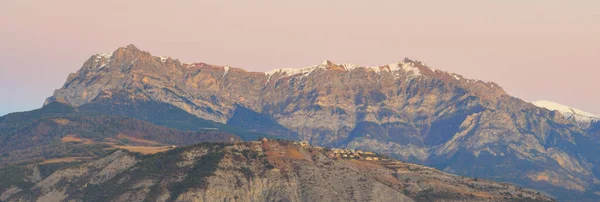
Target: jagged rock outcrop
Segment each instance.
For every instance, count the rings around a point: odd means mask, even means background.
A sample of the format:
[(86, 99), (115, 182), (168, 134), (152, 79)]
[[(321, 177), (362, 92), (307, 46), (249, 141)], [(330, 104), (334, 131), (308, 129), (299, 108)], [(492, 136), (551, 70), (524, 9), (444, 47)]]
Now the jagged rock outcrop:
[(555, 201), (535, 191), (521, 188), (508, 184), (447, 174), (435, 169), (388, 159), (382, 160), (348, 159), (330, 156), (333, 151), (317, 147), (302, 145), (296, 142), (267, 140), (240, 143), (218, 144), (201, 144), (169, 151), (149, 156), (141, 156), (122, 151), (117, 151), (101, 159), (82, 164), (59, 169), (40, 181), (23, 187), (12, 186), (4, 191), (2, 200), (9, 201), (406, 201)]
[[(62, 88), (57, 90), (49, 100), (59, 100), (81, 107), (127, 98), (130, 105), (152, 101), (164, 103), (178, 108), (203, 119), (232, 124), (271, 134), (290, 139), (306, 140), (313, 144), (338, 147), (347, 147), (381, 152), (408, 161), (426, 164), (450, 172), (466, 175), (513, 182), (563, 195), (594, 193), (599, 182), (600, 148), (597, 141), (592, 141), (589, 135), (557, 112), (540, 108), (509, 95), (495, 83), (475, 80), (427, 67), (424, 63), (407, 59), (397, 63), (373, 67), (361, 67), (349, 64), (338, 64), (328, 61), (318, 65), (299, 69), (280, 69), (268, 72), (251, 72), (238, 68), (197, 63), (186, 64), (169, 57), (156, 57), (131, 45), (117, 49), (113, 54), (93, 55), (77, 73), (71, 74)], [(252, 113), (262, 121), (248, 123), (239, 120), (240, 106), (245, 114)], [(277, 128), (277, 132), (263, 129)]]

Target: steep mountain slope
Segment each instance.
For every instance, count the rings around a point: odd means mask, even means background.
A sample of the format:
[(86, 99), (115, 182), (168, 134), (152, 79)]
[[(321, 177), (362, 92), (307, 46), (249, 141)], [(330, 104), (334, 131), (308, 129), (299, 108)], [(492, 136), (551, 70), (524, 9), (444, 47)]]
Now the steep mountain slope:
[(219, 131), (236, 135), (245, 140), (255, 140), (261, 137), (271, 137), (266, 132), (273, 131), (279, 134), (286, 134), (281, 131), (274, 130), (278, 128), (263, 122), (262, 126), (269, 126), (266, 131), (243, 128), (234, 124), (225, 124), (203, 119), (188, 113), (181, 109), (167, 103), (150, 100), (136, 100), (126, 93), (113, 93), (108, 97), (102, 95), (90, 103), (85, 104), (77, 107), (78, 111), (84, 112), (99, 113), (116, 116), (121, 116), (130, 117), (159, 125), (173, 128), (181, 130), (204, 131)]
[[(65, 167), (46, 175), (42, 174), (37, 166), (24, 167), (20, 172), (16, 169), (4, 169), (0, 170), (0, 200), (6, 201), (217, 201), (415, 201), (554, 201), (538, 192), (486, 180), (461, 177), (444, 173), (427, 167), (390, 160), (373, 161), (373, 160), (332, 157), (333, 151), (316, 147), (304, 146), (294, 142), (266, 140), (231, 144), (209, 144), (205, 143), (148, 156), (141, 156), (122, 151), (116, 151), (102, 159), (82, 164)], [(2, 174), (7, 172), (19, 173), (18, 178), (13, 176), (12, 184), (7, 183)]]
[(86, 160), (92, 159), (106, 154), (114, 148), (141, 146), (147, 146), (147, 149), (175, 145), (188, 145), (196, 142), (235, 141), (241, 139), (237, 136), (224, 132), (210, 130), (200, 131), (184, 131), (158, 126), (131, 118), (98, 114), (82, 113), (75, 108), (56, 102), (52, 102), (40, 109), (28, 112), (15, 113), (4, 116), (0, 120), (0, 167), (7, 164), (16, 163)]
[(439, 169), (458, 174), (512, 182), (564, 196), (572, 196), (590, 192), (592, 197), (600, 197), (594, 193), (597, 189), (600, 160), (600, 148), (597, 141), (558, 112), (543, 109), (508, 95), (495, 83), (467, 79), (459, 75), (429, 68), (423, 63), (406, 59), (398, 63), (373, 67), (363, 67), (347, 64), (338, 65), (328, 61), (318, 65), (299, 69), (280, 69), (267, 72), (250, 72), (237, 68), (200, 63), (184, 64), (171, 58), (156, 57), (131, 45), (117, 49), (113, 54), (93, 55), (77, 73), (71, 74), (62, 88), (57, 90), (48, 100), (61, 100), (76, 106), (93, 105), (97, 103), (128, 98), (130, 105), (149, 101), (168, 104), (200, 118), (222, 123), (228, 123), (284, 138), (306, 140), (313, 144), (336, 147), (347, 147), (381, 152), (408, 161), (434, 166)]

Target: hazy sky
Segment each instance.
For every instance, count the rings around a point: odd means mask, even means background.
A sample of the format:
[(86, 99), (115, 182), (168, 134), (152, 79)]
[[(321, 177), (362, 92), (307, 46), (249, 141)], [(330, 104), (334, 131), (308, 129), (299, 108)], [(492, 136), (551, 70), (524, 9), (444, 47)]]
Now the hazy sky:
[(361, 65), (377, 65), (400, 61), (405, 57), (425, 62), (434, 68), (457, 73), (467, 77), (496, 82), (512, 95), (531, 101), (541, 99), (552, 100), (600, 115), (600, 96), (598, 85), (600, 77), (600, 0), (474, 0), (434, 1), (366, 0), (238, 1), (221, 0), (217, 1), (187, 0), (162, 1), (142, 0), (105, 0), (101, 1), (63, 0), (0, 0), (0, 114), (39, 108), (54, 89), (61, 87), (69, 73), (77, 71), (92, 54), (112, 51), (121, 46), (133, 44), (156, 55), (169, 55), (186, 62), (202, 62), (239, 67), (255, 71), (263, 71), (278, 68), (294, 68), (318, 64), (326, 59), (339, 63), (353, 63)]

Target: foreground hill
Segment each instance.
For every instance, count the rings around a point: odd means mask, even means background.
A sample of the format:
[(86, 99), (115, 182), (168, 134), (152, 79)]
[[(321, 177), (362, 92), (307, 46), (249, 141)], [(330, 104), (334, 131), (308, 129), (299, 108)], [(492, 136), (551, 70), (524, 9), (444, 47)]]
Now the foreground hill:
[[(37, 166), (24, 167), (18, 175), (13, 175), (11, 184), (1, 177), (10, 170), (5, 168), (0, 170), (0, 190), (0, 200), (7, 201), (189, 201), (554, 201), (538, 192), (519, 188), (509, 184), (498, 183), (486, 180), (461, 177), (444, 173), (432, 168), (386, 159), (374, 161), (370, 157), (383, 158), (375, 154), (364, 154), (352, 158), (339, 156), (335, 157), (336, 151), (303, 145), (296, 142), (264, 140), (239, 143), (205, 143), (176, 149), (148, 156), (143, 156), (123, 151), (116, 151), (99, 160), (76, 165), (63, 166), (50, 172)], [(42, 174), (41, 169), (48, 174)]]
[(65, 104), (55, 102), (49, 104), (38, 110), (10, 114), (0, 118), (0, 167), (8, 164), (34, 162), (73, 161), (87, 160), (102, 156), (117, 148), (124, 149), (146, 150), (150, 153), (153, 149), (159, 151), (173, 145), (187, 145), (199, 142), (220, 142), (241, 140), (238, 136), (228, 133), (214, 130), (182, 131), (157, 125), (131, 118), (81, 112), (77, 109)]
[[(465, 78), (459, 75), (430, 68), (423, 63), (407, 59), (393, 64), (371, 67), (363, 67), (326, 61), (318, 65), (297, 69), (280, 69), (267, 72), (250, 72), (237, 68), (199, 63), (186, 64), (169, 57), (156, 57), (131, 45), (117, 49), (112, 53), (92, 56), (77, 73), (71, 74), (62, 88), (57, 90), (47, 101), (60, 100), (81, 108), (90, 108), (103, 113), (118, 112), (127, 116), (137, 116), (138, 112), (148, 111), (148, 103), (160, 103), (161, 107), (174, 108), (198, 118), (289, 139), (304, 140), (317, 145), (377, 151), (403, 160), (428, 165), (452, 173), (515, 183), (569, 198), (583, 196), (599, 200), (600, 149), (599, 141), (558, 112), (545, 109), (511, 96), (495, 83)], [(165, 123), (151, 117), (135, 117), (157, 124), (172, 127), (176, 121)], [(138, 105), (132, 113), (126, 111)]]

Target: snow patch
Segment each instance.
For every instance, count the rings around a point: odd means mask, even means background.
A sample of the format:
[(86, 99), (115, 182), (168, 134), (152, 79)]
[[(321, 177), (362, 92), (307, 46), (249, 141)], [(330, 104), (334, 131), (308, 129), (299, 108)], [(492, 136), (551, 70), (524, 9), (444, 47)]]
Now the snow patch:
[(412, 62), (402, 62), (399, 64), (403, 70), (407, 73), (409, 73), (415, 76), (417, 76), (421, 75), (421, 74), (420, 70), (417, 67), (416, 68)]
[(359, 66), (354, 64), (348, 63), (344, 63), (346, 64), (341, 64), (342, 67), (348, 71), (351, 71), (355, 69), (361, 67)]
[(179, 59), (174, 58), (170, 56), (155, 56), (153, 57), (159, 58), (162, 63), (165, 63), (168, 59), (172, 59), (171, 60), (179, 62), (182, 65), (186, 64), (190, 65), (188, 64), (194, 64), (192, 63), (188, 63), (179, 61)]
[(460, 76), (456, 74), (452, 74), (453, 77), (457, 80), (461, 80)]
[(167, 61), (170, 57), (168, 56), (158, 56), (160, 59), (162, 63), (163, 61), (163, 63)]
[(394, 72), (400, 69), (400, 67), (399, 63), (395, 63), (393, 64), (389, 64), (387, 65), (390, 71), (393, 72)]
[(225, 76), (228, 72), (230, 68), (229, 66), (224, 66), (223, 69), (224, 67), (224, 72), (223, 77), (225, 77)]
[[(374, 72), (379, 73), (383, 70), (386, 70), (385, 66), (379, 66), (365, 67), (354, 64), (348, 63), (344, 63), (346, 64), (341, 64), (342, 68), (343, 66), (346, 71), (352, 71), (359, 68), (364, 68), (369, 70), (373, 70)], [(394, 70), (389, 70), (392, 71)], [(390, 69), (392, 69), (391, 67)]]
[(102, 53), (96, 54), (99, 56), (105, 58), (111, 58), (113, 54), (112, 52), (107, 52), (109, 53)]
[(308, 75), (312, 72), (318, 69), (322, 69), (326, 68), (322, 65), (317, 65), (313, 66), (297, 69), (291, 68), (287, 68), (277, 69), (266, 72), (265, 73), (266, 75), (270, 77), (275, 74), (279, 74), (281, 76), (290, 76), (299, 75), (302, 77), (304, 77)]
[(94, 55), (95, 57), (95, 61), (98, 62), (102, 59), (104, 58), (105, 59), (109, 59), (111, 58), (113, 53), (99, 53)]
[(359, 68), (363, 68), (365, 69), (372, 70), (377, 73), (380, 73), (382, 69), (382, 67), (380, 66), (365, 67), (357, 65), (355, 64), (348, 63), (340, 65), (344, 67), (346, 71), (352, 71)]
[[(101, 53), (95, 54), (95, 62), (99, 64), (96, 65), (96, 69), (98, 70), (103, 68), (107, 66), (107, 65), (110, 61), (113, 54), (114, 53), (111, 52), (107, 53)], [(104, 61), (101, 60), (105, 59), (104, 60)]]

